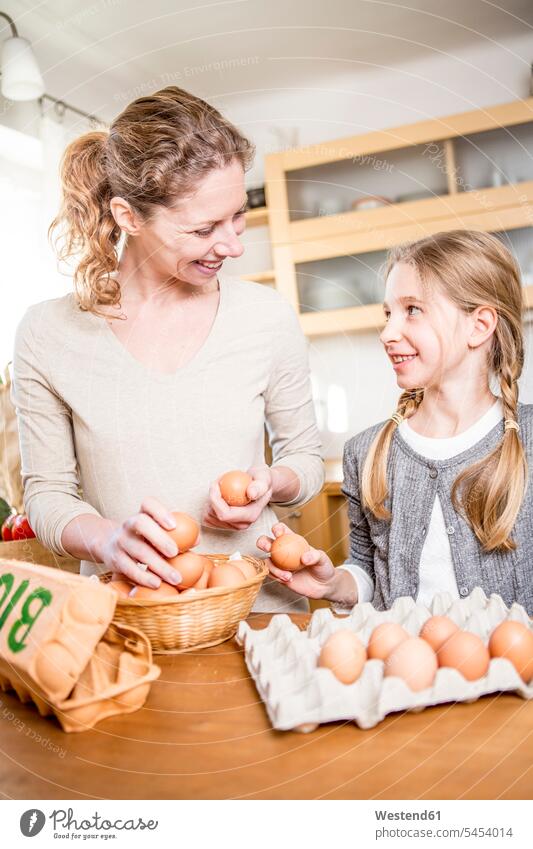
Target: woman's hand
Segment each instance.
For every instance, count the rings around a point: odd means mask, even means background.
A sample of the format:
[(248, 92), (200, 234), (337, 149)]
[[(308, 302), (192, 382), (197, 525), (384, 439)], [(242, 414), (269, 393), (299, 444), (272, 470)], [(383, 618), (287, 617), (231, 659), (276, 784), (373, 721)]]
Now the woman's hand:
[(209, 500), (201, 523), (209, 527), (231, 530), (245, 530), (257, 521), (263, 510), (271, 500), (273, 489), (273, 478), (271, 469), (267, 465), (249, 468), (246, 472), (253, 478), (247, 489), (247, 495), (250, 500), (249, 504), (243, 507), (233, 507), (228, 505), (221, 496), (218, 480), (212, 484), (209, 491)]
[[(323, 551), (312, 548), (302, 555), (301, 562), (306, 567), (295, 573), (279, 569), (268, 559), (269, 570), (272, 576), (281, 583), (287, 585), (290, 589), (299, 594), (313, 599), (330, 598), (335, 591), (337, 572), (330, 559)], [(256, 544), (258, 548), (266, 553), (270, 553), (272, 540), (264, 535), (259, 537)], [(273, 525), (272, 532), (276, 538), (286, 533), (294, 533), (282, 522)]]
[(98, 544), (98, 560), (110, 569), (136, 584), (157, 588), (162, 580), (177, 586), (181, 581), (181, 575), (166, 562), (165, 557), (174, 557), (179, 553), (176, 544), (166, 532), (176, 525), (169, 510), (155, 498), (149, 497), (142, 502), (139, 513), (129, 518), (121, 524), (111, 524)]

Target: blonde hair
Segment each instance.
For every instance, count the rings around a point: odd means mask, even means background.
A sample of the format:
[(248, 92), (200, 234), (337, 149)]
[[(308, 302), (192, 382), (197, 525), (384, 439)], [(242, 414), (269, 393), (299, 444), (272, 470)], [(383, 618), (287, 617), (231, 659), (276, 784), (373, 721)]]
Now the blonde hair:
[[(522, 370), (524, 358), (522, 316), (523, 299), (519, 268), (513, 256), (498, 238), (487, 233), (458, 230), (438, 233), (411, 244), (398, 247), (390, 252), (385, 273), (386, 277), (397, 262), (413, 266), (424, 286), (433, 283), (460, 309), (469, 314), (482, 305), (492, 306), (497, 312), (498, 318), (488, 358), (489, 371), (499, 382), (505, 422), (504, 434), (498, 446), (486, 457), (461, 472), (453, 484), (452, 501), (456, 510), (465, 516), (484, 550), (512, 550), (517, 546), (510, 536), (523, 499), (527, 482), (527, 461), (517, 426), (518, 380)], [(391, 519), (384, 503), (388, 495), (387, 476), (387, 459), (393, 435), (400, 421), (413, 415), (425, 395), (423, 387), (402, 392), (394, 417), (389, 419), (373, 441), (364, 464), (361, 486), (363, 503), (377, 518)]]
[(69, 144), (64, 153), (61, 164), (62, 201), (59, 213), (50, 226), (49, 233), (61, 261), (75, 256), (74, 286), (80, 308), (99, 314), (98, 305), (117, 305), (120, 301), (120, 284), (110, 275), (118, 269), (118, 244), (121, 234), (110, 209), (110, 200), (116, 195), (124, 199), (147, 221), (157, 206), (170, 207), (181, 197), (191, 192), (198, 181), (213, 169), (226, 166), (236, 159), (246, 169), (253, 159), (254, 146), (212, 106), (195, 96), (177, 87), (167, 87), (149, 96), (139, 98), (128, 105), (112, 124), (109, 131), (87, 132)]

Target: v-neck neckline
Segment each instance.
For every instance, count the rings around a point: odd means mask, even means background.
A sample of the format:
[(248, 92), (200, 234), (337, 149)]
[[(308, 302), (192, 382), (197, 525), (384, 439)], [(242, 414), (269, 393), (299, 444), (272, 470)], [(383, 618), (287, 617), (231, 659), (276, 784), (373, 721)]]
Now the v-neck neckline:
[(221, 321), (221, 316), (225, 307), (226, 295), (226, 281), (218, 275), (219, 293), (219, 299), (216, 313), (208, 334), (202, 345), (189, 361), (170, 372), (162, 372), (151, 369), (135, 357), (119, 339), (113, 331), (105, 317), (89, 312), (88, 314), (95, 325), (99, 327), (112, 346), (119, 351), (123, 359), (127, 361), (146, 376), (161, 382), (171, 382), (199, 365), (214, 343)]

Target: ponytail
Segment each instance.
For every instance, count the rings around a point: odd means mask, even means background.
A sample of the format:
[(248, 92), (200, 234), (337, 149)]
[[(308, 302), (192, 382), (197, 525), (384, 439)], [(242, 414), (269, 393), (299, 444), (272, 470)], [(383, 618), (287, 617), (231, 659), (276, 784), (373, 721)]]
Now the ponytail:
[(59, 213), (50, 226), (49, 235), (55, 245), (59, 260), (65, 260), (75, 256), (77, 265), (74, 275), (74, 284), (79, 304), (83, 310), (97, 311), (97, 304), (117, 304), (120, 300), (120, 285), (110, 275), (118, 269), (118, 257), (117, 248), (121, 233), (110, 210), (110, 201), (113, 195), (106, 171), (106, 143), (109, 135), (102, 130), (87, 133), (70, 143), (66, 149), (61, 162), (62, 201)]

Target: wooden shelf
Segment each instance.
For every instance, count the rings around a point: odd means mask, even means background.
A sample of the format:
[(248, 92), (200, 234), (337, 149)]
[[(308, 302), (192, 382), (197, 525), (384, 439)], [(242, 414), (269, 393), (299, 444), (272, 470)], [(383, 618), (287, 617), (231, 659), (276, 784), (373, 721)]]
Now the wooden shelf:
[(379, 153), (416, 145), (444, 140), (514, 125), (533, 120), (533, 97), (508, 102), (484, 109), (479, 109), (411, 124), (333, 140), (272, 155), (279, 157), (284, 171), (296, 170), (359, 157), (372, 153)]
[[(533, 180), (518, 184), (441, 196), (417, 201), (393, 204), (369, 210), (351, 211), (335, 215), (292, 222), (288, 229), (289, 243), (293, 245), (296, 261), (308, 261), (340, 255), (338, 250), (348, 244), (347, 254), (387, 248), (401, 240), (405, 232), (430, 226), (434, 233), (439, 221), (454, 220), (456, 226), (461, 226), (461, 220), (482, 214), (489, 215), (506, 211), (509, 221), (509, 210), (518, 211), (512, 218), (515, 227), (528, 226), (531, 220), (529, 204), (533, 203)], [(506, 224), (500, 228), (493, 229), (513, 229)], [(312, 246), (301, 243), (312, 242)]]
[(267, 284), (275, 282), (275, 274), (273, 270), (268, 270), (266, 271), (257, 272), (249, 274), (240, 275), (241, 279), (248, 280), (253, 282), (262, 283), (267, 283)]
[(255, 208), (247, 211), (245, 215), (246, 227), (254, 227), (267, 226), (269, 222), (269, 215), (267, 207), (261, 207), (259, 208)]
[(410, 241), (438, 231), (458, 228), (490, 230), (495, 232), (530, 226), (533, 200), (533, 180), (519, 184), (435, 198), (359, 212), (348, 212), (333, 216), (296, 222), (290, 225), (289, 232), (293, 261), (298, 263), (387, 249), (404, 241)]
[[(533, 206), (533, 179), (495, 187), (458, 177), (456, 152), (459, 141), (489, 131), (502, 131), (502, 156), (507, 150), (507, 128), (524, 125), (524, 132), (533, 124), (533, 97), (527, 99), (432, 120), (268, 155), (265, 160), (265, 188), (269, 212), (268, 217), (276, 287), (295, 308), (305, 333), (312, 336), (376, 329), (383, 326), (382, 306), (377, 304), (301, 313), (300, 274), (322, 277), (327, 283), (327, 271), (297, 268), (302, 264), (385, 251), (399, 244), (414, 241), (437, 232), (458, 229), (469, 229), (495, 233), (532, 227), (531, 210)], [(376, 208), (290, 221), (289, 185), (292, 171), (350, 161), (362, 157), (439, 143), (441, 151), (438, 167), (446, 175), (441, 195), (395, 203)], [(525, 287), (527, 309), (533, 308), (533, 287)], [(487, 180), (487, 174), (478, 171), (476, 179)], [(522, 176), (531, 177), (531, 169), (527, 168)]]

